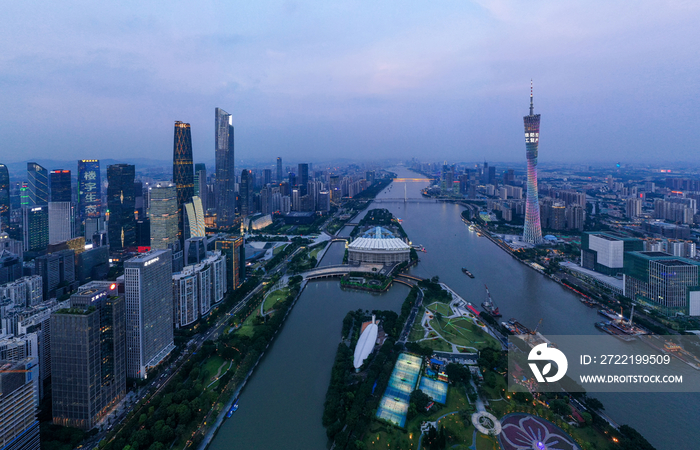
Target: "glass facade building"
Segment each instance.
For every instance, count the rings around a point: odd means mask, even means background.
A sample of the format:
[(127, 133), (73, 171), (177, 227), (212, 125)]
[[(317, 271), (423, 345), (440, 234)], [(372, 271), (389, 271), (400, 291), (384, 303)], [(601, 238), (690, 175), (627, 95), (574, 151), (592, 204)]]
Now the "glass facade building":
[(23, 228), (22, 226), (24, 245), (24, 251), (27, 252), (41, 251), (47, 248), (49, 241), (49, 233), (48, 206), (37, 206), (33, 207), (23, 207)]
[(72, 202), (71, 170), (52, 170), (49, 175), (50, 193), (50, 202)]
[(9, 172), (7, 166), (3, 164), (0, 164), (0, 231), (4, 231), (10, 223), (10, 215), (11, 211), (10, 200), (10, 185)]
[(173, 334), (173, 322), (174, 318), (172, 280), (172, 253), (170, 249), (152, 251), (124, 262), (124, 280), (126, 305), (127, 377), (145, 379), (149, 368), (155, 366), (161, 361), (174, 349)]
[(245, 278), (245, 248), (242, 237), (230, 237), (226, 239), (215, 241), (215, 249), (220, 251), (226, 257), (226, 277), (228, 289), (234, 290), (241, 285)]
[(79, 212), (81, 221), (88, 217), (101, 217), (101, 201), (102, 189), (101, 182), (100, 165), (99, 160), (78, 160), (78, 196)]
[(172, 183), (158, 183), (157, 185), (149, 189), (150, 245), (152, 249), (167, 249), (171, 244), (177, 240), (178, 226), (178, 218), (177, 195), (176, 186)]
[(109, 215), (108, 228), (108, 237), (110, 249), (114, 251), (136, 246), (134, 181), (135, 175), (135, 166), (126, 164), (109, 165), (107, 171), (108, 180), (107, 203)]
[(48, 204), (49, 198), (48, 175), (48, 171), (40, 165), (34, 162), (29, 162), (27, 165), (27, 170), (29, 193), (29, 206), (43, 206)]
[(215, 158), (216, 164), (215, 171), (215, 193), (217, 217), (217, 227), (228, 227), (233, 225), (235, 217), (236, 200), (235, 195), (235, 176), (234, 153), (234, 128), (232, 124), (232, 116), (222, 109), (215, 107)]
[(79, 292), (71, 297), (71, 308), (56, 311), (51, 317), (52, 410), (54, 423), (88, 430), (93, 428), (126, 394), (125, 347), (125, 303), (124, 296), (100, 288), (92, 288)]
[(177, 192), (177, 201), (179, 222), (178, 223), (178, 238), (182, 242), (187, 238), (186, 233), (186, 225), (184, 219), (184, 204), (191, 202), (194, 192), (194, 173), (190, 124), (176, 121), (174, 129), (173, 170), (173, 181), (175, 184)]

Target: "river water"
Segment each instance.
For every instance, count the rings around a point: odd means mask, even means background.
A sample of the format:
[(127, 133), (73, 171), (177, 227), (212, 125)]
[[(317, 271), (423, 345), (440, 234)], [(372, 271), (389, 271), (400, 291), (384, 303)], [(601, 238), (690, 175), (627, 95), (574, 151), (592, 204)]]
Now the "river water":
[[(225, 421), (211, 445), (212, 450), (240, 448), (255, 449), (324, 449), (326, 445), (325, 431), (321, 424), (323, 403), (342, 326), (342, 319), (348, 311), (356, 309), (399, 309), (408, 291), (407, 287), (396, 284), (385, 294), (379, 295), (341, 290), (337, 280), (310, 282), (270, 349), (240, 396), (240, 408), (231, 419)], [(437, 276), (464, 298), (478, 305), (485, 297), (484, 283), (506, 318), (513, 317), (533, 329), (542, 318), (539, 330), (545, 334), (596, 335), (594, 323), (601, 320), (596, 311), (580, 303), (574, 294), (535, 271), (520, 263), (487, 239), (467, 230), (460, 217), (463, 207), (452, 204), (409, 200), (421, 198), (420, 189), (426, 186), (424, 182), (407, 182), (407, 202), (379, 202), (365, 211), (377, 207), (386, 208), (403, 220), (402, 225), (413, 243), (425, 246), (427, 253), (418, 253), (421, 261), (411, 272), (420, 277)], [(595, 394), (605, 404), (607, 415), (620, 424), (629, 424), (638, 430), (659, 450), (696, 448), (700, 438), (700, 428), (695, 423), (700, 414), (700, 394), (602, 394)], [(321, 261), (321, 265), (340, 264), (344, 253), (344, 243), (335, 243)], [(377, 199), (398, 197), (393, 191), (404, 193), (400, 182), (378, 194)], [(399, 177), (414, 178), (416, 174), (403, 168), (394, 168)], [(464, 265), (475, 275), (475, 279), (468, 278), (460, 270)]]

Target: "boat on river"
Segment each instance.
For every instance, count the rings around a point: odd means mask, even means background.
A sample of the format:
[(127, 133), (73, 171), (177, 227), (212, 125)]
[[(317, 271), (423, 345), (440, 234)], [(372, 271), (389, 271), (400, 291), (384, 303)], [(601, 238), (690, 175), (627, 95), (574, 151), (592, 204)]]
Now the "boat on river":
[(492, 299), (489, 291), (487, 285), (485, 285), (487, 296), (487, 300), (482, 303), (481, 305), (487, 313), (494, 317), (501, 317), (502, 315), (499, 310), (499, 309), (495, 304)]
[(229, 419), (238, 408), (238, 398), (237, 398), (229, 410), (226, 416)]
[(468, 270), (464, 267), (462, 267), (462, 269), (463, 273), (464, 273), (471, 278), (475, 278), (473, 274)]

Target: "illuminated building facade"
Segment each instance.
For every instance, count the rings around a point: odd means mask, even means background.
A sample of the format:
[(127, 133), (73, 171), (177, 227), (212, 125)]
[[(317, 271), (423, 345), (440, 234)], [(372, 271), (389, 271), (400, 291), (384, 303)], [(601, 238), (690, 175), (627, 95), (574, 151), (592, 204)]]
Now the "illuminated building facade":
[(166, 182), (164, 183), (159, 183), (149, 189), (150, 244), (151, 248), (155, 250), (166, 249), (177, 240), (178, 226), (178, 218), (177, 197), (176, 186), (172, 183)]
[(531, 85), (530, 108), (530, 114), (524, 117), (524, 125), (526, 145), (527, 167), (527, 187), (526, 208), (523, 239), (526, 242), (536, 245), (542, 243), (542, 238), (538, 192), (537, 177), (537, 164), (539, 137), (540, 121), (540, 114), (534, 114), (532, 86)]
[(78, 160), (78, 196), (79, 212), (81, 221), (88, 217), (101, 217), (101, 185), (100, 164), (98, 160), (92, 159), (90, 160)]
[(176, 121), (174, 131), (173, 170), (173, 181), (175, 184), (177, 192), (177, 201), (179, 222), (178, 223), (178, 238), (182, 243), (187, 237), (184, 216), (184, 205), (192, 200), (194, 193), (194, 172), (190, 124)]
[(232, 124), (232, 116), (222, 109), (215, 108), (215, 179), (216, 181), (215, 190), (217, 221), (218, 227), (228, 227), (233, 225), (235, 217), (235, 177), (234, 154), (234, 128)]
[(136, 230), (134, 184), (135, 174), (135, 166), (126, 164), (108, 165), (108, 188), (107, 197), (109, 217), (108, 228), (108, 236), (110, 249), (114, 251), (136, 246)]
[(70, 170), (52, 170), (49, 175), (50, 195), (50, 202), (72, 202), (71, 175)]
[(4, 231), (10, 223), (10, 185), (9, 172), (7, 166), (3, 164), (0, 164), (0, 231)]

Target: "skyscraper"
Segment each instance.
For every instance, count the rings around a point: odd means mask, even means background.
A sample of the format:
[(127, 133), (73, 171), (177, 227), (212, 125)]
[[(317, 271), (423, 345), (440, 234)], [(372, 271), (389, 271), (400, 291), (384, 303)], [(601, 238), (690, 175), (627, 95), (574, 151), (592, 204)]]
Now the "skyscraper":
[(24, 252), (40, 251), (46, 249), (49, 243), (48, 206), (37, 206), (33, 207), (23, 207), (23, 228), (22, 226), (24, 245)]
[(36, 409), (35, 402), (37, 398), (36, 387), (37, 380), (31, 376), (31, 358), (18, 361), (0, 360), (0, 409), (2, 420), (0, 420), (0, 448), (10, 450), (18, 449), (27, 450), (40, 450), (39, 422), (36, 418)]
[(177, 192), (174, 183), (165, 182), (159, 183), (149, 189), (149, 194), (150, 242), (151, 249), (157, 250), (166, 249), (177, 240), (178, 226)]
[(173, 171), (173, 182), (175, 183), (177, 191), (177, 201), (179, 222), (178, 223), (178, 238), (182, 242), (187, 238), (184, 217), (184, 204), (190, 202), (194, 193), (194, 175), (190, 124), (176, 121), (174, 130)]
[(264, 169), (263, 172), (263, 186), (268, 186), (266, 185), (271, 184), (271, 169)]
[(101, 178), (99, 160), (78, 160), (78, 192), (79, 212), (81, 221), (88, 217), (100, 217), (101, 213)]
[(246, 169), (242, 169), (241, 178), (239, 190), (240, 201), (239, 208), (239, 212), (241, 217), (247, 217), (251, 212), (251, 198), (253, 191), (251, 176), (250, 172)]
[(309, 165), (306, 163), (299, 163), (298, 166), (298, 172), (297, 183), (299, 191), (301, 196), (307, 195), (307, 186), (309, 179), (308, 175), (309, 169)]
[(49, 244), (54, 244), (70, 240), (73, 236), (73, 212), (71, 203), (64, 201), (52, 201), (48, 203), (49, 226)]
[(10, 224), (10, 185), (9, 172), (7, 166), (3, 164), (0, 164), (0, 231), (4, 231), (6, 227)]
[(70, 170), (52, 170), (49, 175), (50, 193), (50, 201), (55, 202), (72, 202), (71, 175)]
[(47, 205), (49, 200), (48, 177), (48, 171), (40, 165), (34, 162), (29, 162), (27, 165), (29, 188), (29, 202), (30, 206), (42, 206)]
[(194, 194), (201, 197), (202, 193), (206, 192), (206, 165), (203, 163), (196, 163), (194, 166)]
[(114, 251), (136, 246), (135, 202), (134, 191), (135, 166), (126, 164), (108, 165), (107, 175), (108, 179), (108, 188), (107, 197), (109, 217), (108, 228), (108, 236), (110, 249)]
[(114, 290), (90, 288), (78, 292), (71, 297), (71, 309), (61, 309), (51, 315), (52, 410), (54, 423), (90, 430), (125, 396), (126, 387), (125, 366), (125, 298)]
[(184, 204), (184, 211), (185, 219), (187, 223), (190, 237), (205, 237), (205, 221), (202, 203), (201, 200), (198, 196), (194, 196), (191, 202)]
[(174, 349), (173, 336), (173, 302), (172, 279), (172, 254), (170, 249), (153, 251), (128, 260), (124, 262), (125, 297), (126, 301), (127, 378), (145, 378), (150, 367), (154, 367)]
[(230, 237), (215, 242), (215, 249), (221, 251), (226, 259), (227, 286), (229, 290), (234, 290), (238, 288), (245, 278), (245, 248), (242, 237)]
[(281, 157), (277, 157), (277, 171), (276, 173), (277, 177), (276, 179), (277, 183), (281, 183), (283, 180), (282, 161)]
[(540, 122), (540, 114), (534, 114), (532, 83), (531, 84), (530, 107), (530, 114), (524, 117), (524, 125), (526, 145), (527, 169), (527, 193), (523, 240), (531, 244), (540, 244), (542, 239), (537, 179), (537, 164)]
[(216, 181), (215, 190), (217, 217), (217, 226), (222, 227), (232, 226), (235, 218), (235, 178), (234, 155), (234, 128), (232, 124), (232, 116), (225, 111), (219, 108), (215, 108), (215, 154), (216, 168), (215, 177)]

